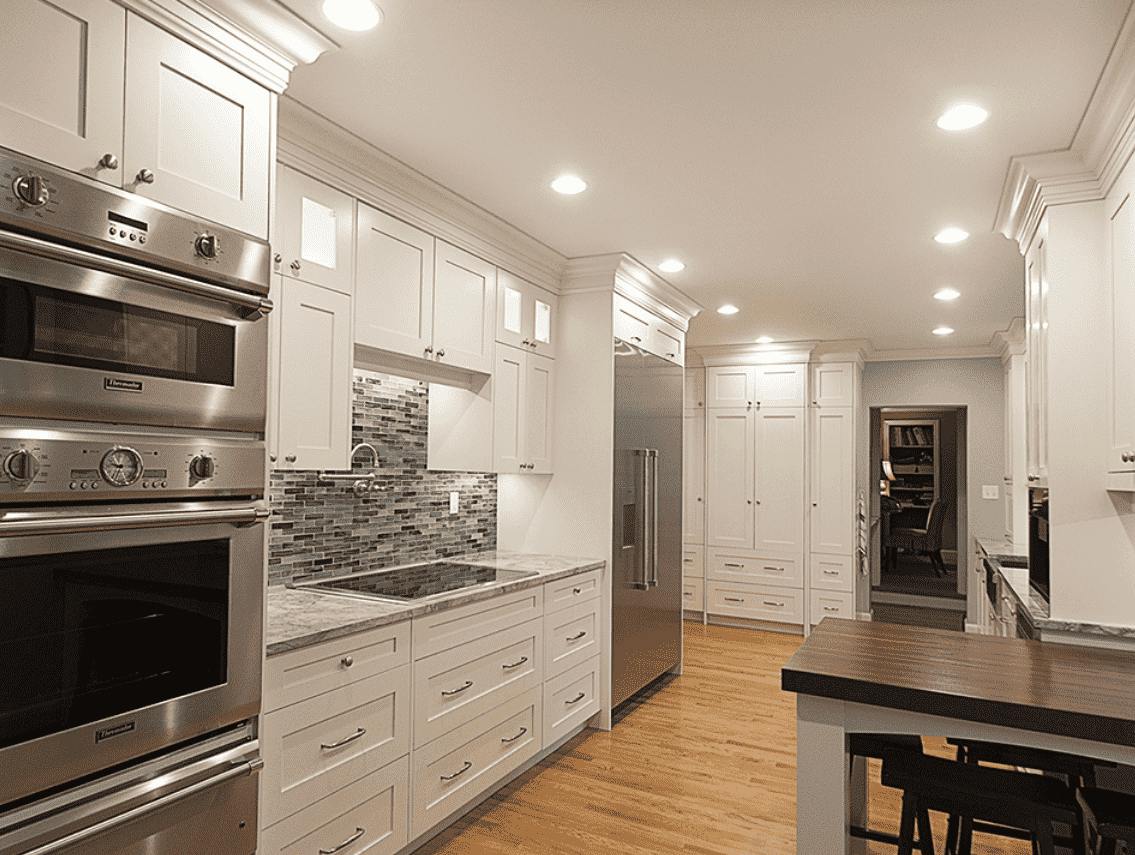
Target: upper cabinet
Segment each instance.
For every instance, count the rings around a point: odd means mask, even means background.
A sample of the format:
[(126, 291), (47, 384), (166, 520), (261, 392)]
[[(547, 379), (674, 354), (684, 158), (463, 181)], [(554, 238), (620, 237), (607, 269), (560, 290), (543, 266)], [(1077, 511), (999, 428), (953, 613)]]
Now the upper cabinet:
[(676, 364), (684, 365), (685, 353), (685, 334), (676, 327), (659, 318), (647, 309), (619, 295), (614, 296), (613, 333), (615, 337)]
[[(273, 95), (269, 91), (191, 45), (106, 0), (11, 0), (17, 8), (6, 8), (9, 20), (20, 20), (21, 27), (7, 27), (0, 44), (0, 144), (193, 214), (262, 238), (267, 237)], [(26, 84), (32, 72), (37, 85)], [(27, 38), (29, 31), (42, 37)]]
[(278, 170), (276, 211), (279, 240), (274, 260), (276, 271), (286, 277), (301, 280), (349, 295), (353, 293), (352, 260), (352, 242), (354, 234), (354, 199), (348, 195), (282, 164)]
[(1027, 356), (1026, 360), (1027, 460), (1027, 479), (1030, 486), (1048, 486), (1048, 282), (1046, 265), (1047, 251), (1046, 229), (1042, 223), (1035, 243), (1026, 256), (1026, 320)]
[(493, 265), (365, 204), (359, 202), (357, 255), (355, 340), (357, 344), (486, 374), (492, 373), (496, 299), (496, 269)]
[(1131, 476), (1115, 478), (1114, 473), (1135, 473), (1135, 354), (1135, 204), (1130, 195), (1135, 176), (1126, 176), (1116, 186), (1109, 197), (1107, 206), (1110, 217), (1110, 279), (1109, 288), (1111, 300), (1108, 407), (1108, 483), (1111, 488), (1130, 489)]
[(556, 327), (558, 319), (558, 296), (518, 277), (500, 268), (497, 273), (497, 283), (496, 340), (503, 344), (527, 349), (540, 355), (554, 358), (556, 345)]
[(764, 365), (730, 366), (726, 367), (718, 366), (706, 368), (706, 399), (708, 407), (791, 407), (804, 406), (806, 364), (768, 364)]
[(850, 407), (855, 405), (857, 387), (859, 375), (858, 367), (853, 363), (815, 363), (811, 370), (811, 387), (810, 400), (812, 405), (821, 407), (840, 406)]

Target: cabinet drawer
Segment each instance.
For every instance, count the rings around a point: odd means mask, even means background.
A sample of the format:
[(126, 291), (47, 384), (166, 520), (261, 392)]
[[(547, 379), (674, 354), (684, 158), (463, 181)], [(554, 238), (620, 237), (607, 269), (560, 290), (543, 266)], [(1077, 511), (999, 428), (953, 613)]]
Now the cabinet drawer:
[(703, 608), (704, 598), (703, 594), (705, 582), (700, 577), (683, 582), (683, 608), (686, 610), (702, 612)]
[(837, 592), (814, 590), (811, 593), (811, 611), (810, 620), (813, 625), (817, 624), (825, 617), (834, 617), (846, 619), (855, 619), (853, 592)]
[(414, 792), (412, 811), (412, 837), (417, 837), (482, 793), (537, 753), (541, 746), (541, 696), (539, 688), (535, 688), (436, 740), (425, 748), (415, 751), (413, 760)]
[(543, 586), (537, 585), (517, 592), (426, 615), (412, 621), (414, 659), (420, 659), (519, 624), (543, 614)]
[(656, 319), (649, 311), (618, 295), (614, 296), (613, 332), (614, 336), (626, 342), (646, 349), (650, 344), (651, 325)]
[(773, 586), (726, 582), (710, 580), (707, 584), (707, 611), (711, 614), (798, 624), (803, 624), (802, 591)]
[(545, 616), (544, 629), (545, 680), (599, 653), (599, 602), (597, 598)]
[(321, 796), (386, 765), (409, 751), (410, 668), (408, 664), (391, 671), (371, 677), (268, 714), (263, 719), (262, 742), (264, 746), (265, 767), (262, 773), (262, 825), (270, 825), (318, 800)]
[(316, 855), (320, 850), (331, 851), (357, 835), (357, 839), (337, 851), (339, 855), (389, 855), (400, 850), (408, 841), (408, 803), (409, 759), (403, 757), (341, 789), (331, 792), (307, 808), (261, 832), (261, 851), (267, 855)]
[(599, 682), (600, 659), (598, 654), (544, 683), (544, 734), (543, 745), (547, 747), (555, 742), (566, 733), (599, 711)]
[(410, 620), (267, 658), (265, 665), (264, 690), (264, 711), (268, 712), (400, 666), (410, 661)]
[(414, 664), (415, 713), (414, 744), (420, 747), (450, 730), (540, 684), (542, 679), (543, 620), (536, 619), (419, 661)]
[(692, 577), (696, 577), (700, 578), (704, 577), (704, 567), (703, 550), (699, 548), (684, 547), (682, 552), (683, 558), (683, 576), (687, 578)]
[(545, 588), (545, 614), (550, 613), (586, 600), (598, 597), (600, 592), (600, 569), (589, 571), (566, 578), (546, 583)]
[(819, 554), (811, 554), (811, 570), (810, 587), (832, 591), (845, 591), (850, 592), (854, 590), (854, 560), (852, 556)]
[(798, 588), (803, 587), (802, 559), (798, 556), (760, 556), (714, 549), (709, 560), (708, 578), (721, 581), (755, 583)]
[(685, 334), (677, 328), (661, 320), (656, 320), (651, 324), (648, 350), (673, 363), (684, 366), (684, 350)]

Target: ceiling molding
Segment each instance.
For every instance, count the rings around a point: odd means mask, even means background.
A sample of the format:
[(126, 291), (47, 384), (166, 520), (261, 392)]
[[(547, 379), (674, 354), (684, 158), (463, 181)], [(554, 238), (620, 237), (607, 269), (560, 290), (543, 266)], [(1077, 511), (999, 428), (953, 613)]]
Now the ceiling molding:
[(1034, 238), (1038, 224), (1048, 206), (1101, 200), (1105, 197), (1135, 150), (1135, 16), (1129, 10), (1069, 150), (1012, 157), (1010, 162), (993, 228), (1016, 242), (1022, 254), (1026, 253)]
[(226, 64), (278, 94), (286, 89), (291, 73), (297, 65), (313, 62), (324, 52), (338, 46), (280, 4), (268, 0), (120, 0), (124, 5), (157, 25), (190, 42)]
[(613, 253), (604, 255), (580, 257), (568, 259), (563, 269), (561, 293), (571, 293), (610, 290), (647, 308), (684, 332), (688, 330), (689, 320), (704, 308), (650, 269), (626, 253)]
[(720, 366), (753, 365), (797, 363), (809, 363), (816, 342), (794, 342), (790, 343), (757, 344), (753, 343), (704, 346), (695, 349), (706, 367)]
[(1006, 364), (1012, 356), (1023, 355), (1026, 349), (1025, 334), (1025, 322), (1023, 317), (1016, 317), (1011, 322), (1007, 330), (995, 332), (991, 345), (999, 348), (1002, 362)]
[(867, 361), (872, 362), (903, 361), (924, 361), (966, 359), (1000, 358), (999, 348), (988, 345), (950, 348), (878, 350), (874, 352)]
[(361, 200), (538, 285), (559, 294), (565, 257), (494, 215), (285, 95), (279, 99), (278, 161), (356, 196)]

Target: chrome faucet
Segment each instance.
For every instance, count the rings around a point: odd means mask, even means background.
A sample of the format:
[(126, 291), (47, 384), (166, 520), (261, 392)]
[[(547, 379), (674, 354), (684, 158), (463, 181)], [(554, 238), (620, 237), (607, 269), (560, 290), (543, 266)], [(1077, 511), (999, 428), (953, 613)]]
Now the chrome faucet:
[(356, 454), (361, 450), (366, 449), (371, 452), (373, 462), (371, 472), (363, 474), (349, 473), (343, 474), (321, 473), (319, 477), (321, 481), (354, 480), (353, 489), (356, 496), (362, 496), (369, 492), (374, 493), (381, 492), (384, 488), (380, 487), (376, 481), (377, 475), (374, 470), (379, 464), (379, 456), (375, 447), (368, 443), (364, 442), (355, 446), (350, 452), (349, 461), (352, 466)]

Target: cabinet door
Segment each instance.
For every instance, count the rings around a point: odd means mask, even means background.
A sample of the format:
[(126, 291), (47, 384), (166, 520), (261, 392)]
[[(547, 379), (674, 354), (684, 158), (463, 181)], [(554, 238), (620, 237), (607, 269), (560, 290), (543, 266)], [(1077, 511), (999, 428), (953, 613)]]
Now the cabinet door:
[(709, 408), (730, 407), (751, 407), (755, 402), (754, 368), (747, 366), (729, 367), (710, 367), (706, 369), (706, 403)]
[(706, 401), (706, 373), (704, 368), (697, 368), (693, 369), (686, 369), (684, 373), (684, 407), (687, 411), (700, 409), (704, 410)]
[(105, 154), (120, 159), (122, 154), (122, 106), (124, 73), (125, 9), (104, 0), (4, 0), (5, 25), (0, 30), (0, 144), (64, 168), (119, 185), (121, 172), (98, 167)]
[(524, 472), (523, 442), (524, 438), (523, 420), (524, 416), (523, 402), (526, 360), (524, 351), (508, 346), (497, 347), (493, 377), (493, 432), (494, 466), (495, 471), (503, 474)]
[(1109, 433), (1108, 472), (1126, 472), (1135, 470), (1135, 349), (1135, 203), (1125, 194), (1111, 218), (1111, 353), (1109, 379)]
[(804, 505), (804, 424), (805, 410), (801, 408), (762, 408), (756, 415), (755, 493), (756, 498), (755, 549), (779, 552), (788, 551), (799, 553), (804, 551), (803, 533)]
[(811, 378), (812, 382), (811, 403), (815, 406), (837, 406), (852, 407), (855, 403), (855, 389), (858, 370), (854, 363), (820, 363), (812, 366)]
[(650, 341), (647, 349), (675, 364), (684, 365), (685, 351), (685, 334), (679, 329), (663, 321), (655, 319), (651, 324), (650, 331)]
[(355, 296), (356, 304), (355, 341), (366, 346), (419, 358), (428, 357), (427, 349), (432, 347), (435, 239), (428, 234), (360, 202), (358, 206), (358, 223)]
[(553, 409), (555, 361), (530, 352), (526, 357), (523, 403), (524, 454), (529, 474), (547, 474), (552, 472)]
[(1047, 316), (1048, 284), (1045, 268), (1047, 251), (1042, 224), (1037, 245), (1026, 258), (1027, 296), (1026, 306), (1027, 334), (1027, 407), (1028, 419), (1027, 442), (1027, 460), (1028, 480), (1031, 485), (1047, 486), (1047, 372), (1048, 358), (1047, 353), (1048, 327)]
[(753, 544), (754, 518), (754, 420), (752, 411), (742, 408), (709, 410), (706, 424), (708, 449), (706, 469), (707, 485), (707, 544), (751, 549)]
[(683, 432), (683, 543), (704, 544), (705, 528), (705, 434), (706, 423), (705, 410), (689, 412), (684, 417)]
[(277, 466), (296, 469), (348, 469), (351, 420), (351, 358), (350, 298), (343, 294), (296, 280), (284, 280), (282, 287), (280, 334), (279, 392), (278, 441), (279, 448)]
[(806, 366), (802, 364), (778, 364), (774, 365), (760, 365), (752, 367), (755, 401), (759, 407), (782, 407), (805, 406), (805, 388)]
[(616, 294), (614, 300), (614, 307), (613, 326), (614, 336), (630, 344), (647, 349), (650, 341), (650, 333), (651, 323), (656, 319), (650, 312), (634, 303)]
[(487, 374), (493, 371), (493, 344), (495, 339), (496, 267), (439, 239), (436, 243), (433, 319), (433, 358), (442, 363)]
[(504, 270), (497, 269), (497, 322), (496, 341), (516, 347), (521, 347), (544, 356), (555, 357), (555, 337), (558, 309), (558, 297), (542, 288), (519, 278)]
[(192, 46), (130, 13), (127, 19), (124, 155), (122, 159), (123, 187), (179, 209), (262, 238), (267, 238), (271, 132), (272, 96), (267, 90)]
[(855, 546), (854, 413), (852, 408), (811, 409), (813, 447), (812, 470), (811, 551), (819, 553), (853, 554)]
[(354, 201), (352, 197), (286, 166), (280, 166), (278, 173), (278, 197), (276, 210), (282, 238), (278, 273), (350, 295), (353, 291), (351, 246), (354, 230)]

